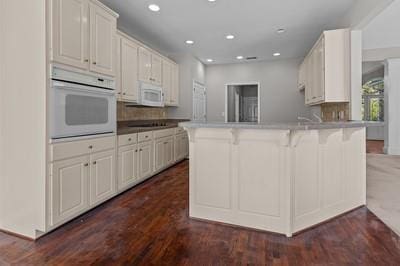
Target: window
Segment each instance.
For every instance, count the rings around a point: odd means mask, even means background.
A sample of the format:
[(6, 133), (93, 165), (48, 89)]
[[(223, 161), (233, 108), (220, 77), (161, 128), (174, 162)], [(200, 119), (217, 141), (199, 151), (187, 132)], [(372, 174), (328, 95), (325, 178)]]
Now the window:
[(384, 121), (384, 82), (383, 78), (374, 78), (365, 83), (363, 87), (362, 106), (363, 120), (368, 121)]

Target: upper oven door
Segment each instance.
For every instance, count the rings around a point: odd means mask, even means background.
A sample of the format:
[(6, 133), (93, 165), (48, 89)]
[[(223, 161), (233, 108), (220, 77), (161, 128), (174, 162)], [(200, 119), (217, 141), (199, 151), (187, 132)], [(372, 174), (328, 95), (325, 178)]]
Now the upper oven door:
[(91, 135), (116, 132), (116, 101), (115, 92), (111, 90), (52, 80), (50, 108), (50, 134), (53, 139)]

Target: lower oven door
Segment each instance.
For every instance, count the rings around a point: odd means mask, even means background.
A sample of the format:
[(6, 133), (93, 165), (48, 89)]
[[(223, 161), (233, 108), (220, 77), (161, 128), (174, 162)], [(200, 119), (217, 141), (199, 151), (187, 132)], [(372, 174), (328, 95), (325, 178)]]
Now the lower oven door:
[(116, 99), (114, 91), (105, 89), (81, 85), (60, 81), (52, 81), (50, 96), (50, 136), (54, 139), (112, 133), (116, 132)]

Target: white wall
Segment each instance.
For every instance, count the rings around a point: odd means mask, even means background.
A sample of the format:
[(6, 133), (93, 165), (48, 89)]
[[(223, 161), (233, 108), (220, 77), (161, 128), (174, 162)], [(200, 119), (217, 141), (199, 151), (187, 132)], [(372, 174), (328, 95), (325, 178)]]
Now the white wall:
[(311, 108), (306, 107), (304, 101), (304, 93), (297, 91), (297, 85), (298, 69), (301, 59), (290, 59), (288, 60), (267, 61), (259, 62), (222, 65), (207, 65), (206, 72), (207, 102), (207, 116), (209, 121), (224, 121), (224, 117), (222, 114), (225, 110), (225, 84), (232, 83), (260, 82), (261, 112), (261, 122), (290, 122), (297, 121), (297, 116), (310, 116)]
[(0, 228), (33, 238), (36, 237), (35, 229), (44, 230), (45, 224), (45, 198), (46, 160), (46, 47), (45, 0), (26, 1), (22, 0), (0, 0), (0, 118)]
[(179, 103), (179, 107), (172, 107), (168, 108), (168, 118), (187, 119), (191, 119), (193, 111), (193, 82), (194, 80), (200, 83), (205, 84), (205, 65), (190, 54), (180, 54), (178, 55), (172, 55), (171, 57), (175, 62), (179, 64), (179, 80), (180, 90)]

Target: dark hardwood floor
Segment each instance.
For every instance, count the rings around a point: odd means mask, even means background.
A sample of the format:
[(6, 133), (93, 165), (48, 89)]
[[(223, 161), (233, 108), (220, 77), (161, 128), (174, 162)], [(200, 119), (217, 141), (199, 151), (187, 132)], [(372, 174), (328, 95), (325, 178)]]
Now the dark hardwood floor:
[(367, 140), (367, 146), (366, 151), (367, 153), (378, 154), (383, 154), (384, 142), (385, 141), (377, 140)]
[(188, 162), (186, 161), (162, 173), (141, 185), (119, 196), (35, 242), (0, 233), (0, 265), (167, 265), (350, 265), (400, 265), (400, 238), (396, 235), (375, 216), (365, 208), (361, 208), (317, 227), (303, 232), (291, 238), (275, 234), (218, 224), (193, 220), (188, 218)]

